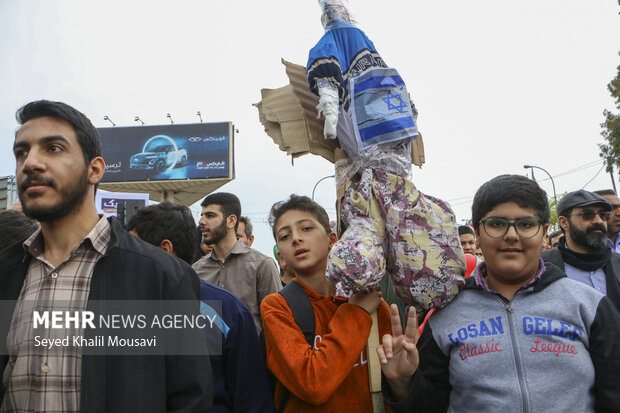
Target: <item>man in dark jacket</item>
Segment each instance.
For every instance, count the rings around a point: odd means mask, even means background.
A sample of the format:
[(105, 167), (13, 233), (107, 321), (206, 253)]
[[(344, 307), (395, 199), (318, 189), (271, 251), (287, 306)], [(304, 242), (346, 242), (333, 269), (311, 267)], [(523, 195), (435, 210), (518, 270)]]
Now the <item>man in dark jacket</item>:
[[(84, 312), (102, 300), (190, 301), (199, 310), (199, 280), (191, 268), (181, 261), (131, 236), (115, 220), (97, 216), (94, 200), (96, 187), (105, 170), (98, 133), (92, 124), (82, 113), (63, 103), (44, 101), (30, 102), (18, 111), (17, 118), (21, 125), (16, 134), (14, 146), (18, 191), (24, 214), (40, 222), (41, 227), (22, 243), (16, 244), (0, 252), (0, 300), (14, 300), (0, 314), (0, 365), (3, 375), (0, 397), (2, 411), (123, 412), (203, 412), (211, 405), (212, 393), (211, 371), (208, 357), (174, 353), (129, 355), (93, 354), (79, 346), (62, 344), (60, 352), (29, 340), (33, 329), (33, 305), (51, 305), (51, 310)], [(46, 331), (46, 334), (82, 334), (68, 324), (56, 331)]]
[[(244, 304), (233, 294), (204, 280), (200, 280), (204, 311), (215, 317), (214, 322), (216, 329), (206, 328), (205, 332), (211, 345), (209, 356), (211, 363), (214, 385), (214, 400), (213, 407), (204, 413), (256, 413), (273, 412), (272, 393), (269, 386), (264, 358), (261, 353), (259, 340), (252, 315)], [(139, 208), (129, 221), (127, 228), (131, 234), (191, 264), (196, 249), (197, 239), (194, 220), (189, 207), (168, 202), (163, 202), (159, 204)]]
[(551, 262), (564, 271), (568, 277), (584, 283), (607, 295), (616, 308), (620, 311), (620, 254), (611, 251), (607, 243), (607, 220), (610, 214), (611, 206), (603, 197), (597, 194), (583, 190), (579, 190), (567, 194), (559, 201), (557, 209), (558, 215), (558, 220), (564, 234), (560, 240), (557, 249), (543, 251), (541, 255), (545, 262)]

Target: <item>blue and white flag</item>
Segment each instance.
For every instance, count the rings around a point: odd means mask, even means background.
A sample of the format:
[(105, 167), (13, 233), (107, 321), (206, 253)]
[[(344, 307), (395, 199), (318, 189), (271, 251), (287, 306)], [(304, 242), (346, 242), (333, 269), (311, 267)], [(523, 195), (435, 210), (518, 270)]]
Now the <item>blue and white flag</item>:
[(349, 89), (351, 100), (350, 112), (353, 122), (357, 126), (355, 130), (358, 147), (360, 152), (374, 145), (383, 143), (392, 142), (408, 138), (410, 139), (418, 135), (417, 128), (413, 115), (408, 93), (404, 82), (396, 70), (392, 68), (374, 68), (357, 77), (350, 79)]

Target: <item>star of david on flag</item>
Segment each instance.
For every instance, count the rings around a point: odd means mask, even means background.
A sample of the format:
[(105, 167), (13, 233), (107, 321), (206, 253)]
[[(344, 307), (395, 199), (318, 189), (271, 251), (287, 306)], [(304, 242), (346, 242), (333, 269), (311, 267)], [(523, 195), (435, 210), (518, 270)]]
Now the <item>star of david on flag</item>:
[(350, 113), (351, 119), (356, 126), (355, 133), (358, 146), (358, 150), (363, 150), (373, 145), (413, 138), (417, 135), (417, 127), (413, 118), (412, 109), (410, 104), (406, 87), (403, 80), (395, 69), (387, 68), (374, 68), (350, 80), (349, 88), (351, 99)]
[[(387, 104), (387, 109), (390, 110), (394, 109), (398, 111), (398, 112), (402, 114), (404, 109), (408, 108), (407, 107), (406, 103), (401, 99), (401, 93), (392, 95), (391, 91), (388, 91), (388, 93), (387, 97), (381, 99)], [(395, 105), (391, 103), (392, 98), (393, 99), (397, 99), (398, 101), (398, 105)]]

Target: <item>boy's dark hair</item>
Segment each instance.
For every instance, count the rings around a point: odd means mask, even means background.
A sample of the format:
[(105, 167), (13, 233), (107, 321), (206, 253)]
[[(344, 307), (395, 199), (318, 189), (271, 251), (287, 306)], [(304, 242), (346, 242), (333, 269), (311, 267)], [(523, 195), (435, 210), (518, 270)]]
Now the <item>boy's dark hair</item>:
[(253, 227), (248, 217), (242, 216), (240, 216), (238, 221), (245, 224), (244, 231), (245, 234), (248, 238), (252, 236), (253, 231)]
[(99, 133), (90, 120), (82, 113), (65, 103), (46, 100), (39, 100), (28, 103), (20, 108), (16, 114), (16, 121), (21, 125), (32, 119), (43, 117), (49, 117), (62, 120), (70, 124), (76, 133), (78, 142), (82, 150), (87, 166), (94, 157), (102, 156), (102, 152)]
[(592, 191), (592, 192), (602, 196), (605, 195), (617, 195), (615, 191), (611, 189), (606, 189), (602, 190)]
[(459, 236), (466, 234), (470, 234), (474, 235), (474, 231), (473, 228), (467, 225), (462, 225), (458, 227), (458, 232)]
[(310, 197), (292, 194), (288, 200), (277, 202), (272, 206), (269, 217), (269, 223), (272, 228), (272, 232), (275, 239), (275, 225), (280, 217), (286, 212), (290, 210), (299, 210), (309, 212), (315, 217), (325, 230), (327, 234), (331, 234), (331, 229), (329, 217), (324, 208), (315, 202)]
[(205, 207), (209, 205), (218, 205), (222, 211), (225, 221), (228, 216), (235, 215), (237, 219), (237, 223), (235, 225), (235, 232), (237, 229), (238, 223), (240, 219), (241, 213), (241, 206), (240, 201), (237, 196), (231, 193), (219, 192), (221, 193), (210, 194), (202, 201), (201, 206)]
[(0, 251), (16, 243), (22, 242), (36, 231), (39, 226), (36, 221), (25, 216), (22, 212), (14, 210), (2, 210), (0, 213), (0, 227), (2, 230), (0, 233)]
[(155, 246), (159, 247), (161, 243), (164, 239), (168, 239), (173, 245), (174, 252), (179, 258), (191, 265), (196, 254), (196, 249), (198, 244), (195, 221), (189, 208), (185, 206), (168, 202), (162, 202), (160, 204), (139, 208), (131, 218), (127, 226), (128, 231), (134, 230), (141, 239)]
[(534, 210), (538, 218), (545, 223), (549, 223), (550, 211), (547, 196), (545, 191), (534, 181), (526, 177), (519, 175), (501, 175), (492, 179), (481, 186), (475, 194), (472, 206), (472, 220), (475, 226), (478, 226), (482, 217), (496, 206), (503, 203), (510, 202), (514, 202), (521, 207)]

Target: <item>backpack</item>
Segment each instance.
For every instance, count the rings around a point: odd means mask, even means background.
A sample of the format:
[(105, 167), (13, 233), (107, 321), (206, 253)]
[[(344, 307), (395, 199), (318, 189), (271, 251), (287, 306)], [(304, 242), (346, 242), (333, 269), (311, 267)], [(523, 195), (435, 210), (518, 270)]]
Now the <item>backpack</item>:
[[(297, 281), (290, 281), (279, 293), (284, 297), (292, 311), (296, 324), (301, 330), (310, 346), (314, 348), (315, 328), (315, 323), (314, 312), (309, 298), (303, 287)], [(291, 393), (285, 386), (278, 413), (283, 412), (285, 408)], [(264, 328), (260, 335), (260, 341), (265, 361), (266, 361), (266, 346), (264, 332)], [(271, 371), (268, 370), (269, 380), (270, 385), (275, 395), (275, 384), (277, 380)]]

